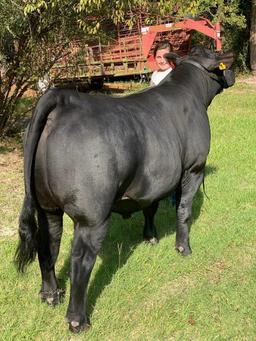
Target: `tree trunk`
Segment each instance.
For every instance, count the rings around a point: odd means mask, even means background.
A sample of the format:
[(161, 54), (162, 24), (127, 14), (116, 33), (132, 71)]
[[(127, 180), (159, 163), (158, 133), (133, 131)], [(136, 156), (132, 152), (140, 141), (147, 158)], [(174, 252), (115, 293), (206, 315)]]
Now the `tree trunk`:
[(256, 0), (252, 0), (251, 17), (250, 39), (250, 64), (253, 75), (255, 75), (256, 77)]

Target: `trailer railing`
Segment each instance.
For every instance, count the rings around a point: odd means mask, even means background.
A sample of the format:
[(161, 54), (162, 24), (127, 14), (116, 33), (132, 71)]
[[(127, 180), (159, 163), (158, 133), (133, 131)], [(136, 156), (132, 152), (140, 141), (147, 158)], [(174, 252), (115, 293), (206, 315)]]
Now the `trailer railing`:
[(132, 30), (127, 29), (127, 27), (118, 25), (117, 39), (105, 45), (100, 44), (91, 46), (80, 40), (71, 42), (67, 54), (51, 69), (51, 78), (56, 79), (56, 82), (83, 81), (90, 81), (91, 79), (123, 77), (146, 74), (151, 72), (154, 67), (154, 62), (152, 54), (152, 50), (157, 42), (164, 39), (168, 39), (173, 47), (174, 51), (183, 56), (190, 49), (191, 35), (192, 31), (197, 31), (213, 39), (217, 50), (221, 49), (220, 24), (212, 24), (209, 20), (202, 18), (198, 20), (187, 19), (179, 22), (168, 22), (167, 19), (158, 24), (147, 26), (142, 26), (145, 22), (145, 18), (141, 18)]

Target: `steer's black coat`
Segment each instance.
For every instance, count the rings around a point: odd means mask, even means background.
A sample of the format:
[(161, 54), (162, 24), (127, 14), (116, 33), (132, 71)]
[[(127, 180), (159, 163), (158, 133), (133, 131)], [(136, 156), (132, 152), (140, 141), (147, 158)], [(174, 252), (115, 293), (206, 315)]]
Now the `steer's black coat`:
[[(153, 221), (159, 200), (167, 196), (176, 189), (177, 205), (177, 225), (176, 248), (185, 255), (190, 253), (188, 226), (193, 198), (203, 180), (204, 169), (210, 146), (210, 130), (206, 109), (216, 94), (234, 83), (233, 72), (227, 69), (223, 71), (218, 68), (221, 62), (221, 69), (230, 67), (234, 57), (230, 54), (219, 55), (204, 49), (194, 49), (188, 57), (181, 59), (173, 54), (166, 55), (177, 63), (177, 67), (172, 73), (170, 79), (158, 87), (122, 98), (115, 98), (102, 95), (88, 95), (69, 90), (57, 89), (50, 90), (39, 100), (26, 138), (24, 154), (25, 198), (20, 217), (20, 243), (15, 257), (20, 271), (38, 254), (42, 277), (41, 297), (49, 303), (57, 303), (59, 296), (55, 275), (54, 267), (58, 254), (62, 230), (62, 218), (64, 211), (74, 220), (75, 228), (71, 264), (71, 291), (67, 317), (72, 331), (79, 331), (87, 326), (87, 320), (85, 312), (86, 290), (92, 268), (107, 230), (107, 225), (111, 212), (116, 211), (127, 217), (136, 210), (143, 210), (145, 217), (144, 239), (156, 241), (156, 233)], [(37, 222), (34, 216), (37, 211)]]

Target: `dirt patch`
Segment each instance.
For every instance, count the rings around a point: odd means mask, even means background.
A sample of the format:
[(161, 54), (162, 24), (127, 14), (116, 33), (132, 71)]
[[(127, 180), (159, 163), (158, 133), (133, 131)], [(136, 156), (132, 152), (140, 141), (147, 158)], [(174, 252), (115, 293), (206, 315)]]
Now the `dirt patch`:
[(236, 81), (240, 83), (251, 84), (255, 84), (256, 86), (256, 75), (254, 76), (255, 75), (252, 75), (248, 76), (238, 76)]
[(8, 238), (13, 236), (17, 234), (18, 226), (18, 218), (20, 209), (22, 202), (24, 190), (23, 187), (23, 159), (22, 154), (21, 145), (14, 141), (6, 140), (5, 142), (0, 144), (0, 176), (1, 180), (0, 187), (0, 213), (1, 217), (0, 226), (0, 238)]
[(16, 235), (17, 231), (13, 229), (9, 228), (1, 228), (0, 231), (0, 238), (12, 237)]
[(6, 183), (8, 183), (10, 179), (8, 177), (9, 172), (14, 173), (16, 172), (20, 174), (22, 171), (23, 160), (21, 151), (16, 149), (10, 152), (6, 152), (3, 154), (0, 153), (0, 175), (4, 175), (1, 178), (1, 182)]

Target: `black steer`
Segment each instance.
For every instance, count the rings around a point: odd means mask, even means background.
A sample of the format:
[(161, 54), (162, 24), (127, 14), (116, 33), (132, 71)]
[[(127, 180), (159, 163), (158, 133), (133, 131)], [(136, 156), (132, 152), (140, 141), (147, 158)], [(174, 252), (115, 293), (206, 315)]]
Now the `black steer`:
[(157, 239), (153, 220), (159, 200), (168, 196), (176, 189), (177, 230), (176, 249), (187, 256), (190, 252), (188, 223), (191, 215), (192, 200), (204, 178), (204, 170), (210, 145), (210, 129), (207, 114), (207, 108), (217, 93), (234, 84), (234, 74), (229, 68), (233, 61), (232, 53), (218, 54), (202, 48), (194, 48), (188, 57), (180, 58), (172, 53), (165, 55), (177, 64), (169, 80), (154, 88), (121, 98), (116, 98), (103, 95), (90, 95), (62, 89), (51, 89), (39, 99), (26, 137), (24, 155), (25, 198), (20, 216), (19, 229), (20, 241), (16, 254), (16, 262), (20, 271), (38, 255), (42, 277), (41, 298), (49, 303), (56, 304), (60, 300), (54, 269), (58, 254), (62, 232), (62, 218), (65, 211), (74, 222), (74, 236), (71, 260), (71, 290), (67, 316), (70, 328), (74, 332), (78, 332), (87, 327), (88, 323), (85, 310), (87, 284), (95, 261), (107, 231), (108, 222), (112, 211), (128, 216), (134, 211), (143, 210), (145, 217), (144, 238), (150, 240)]

